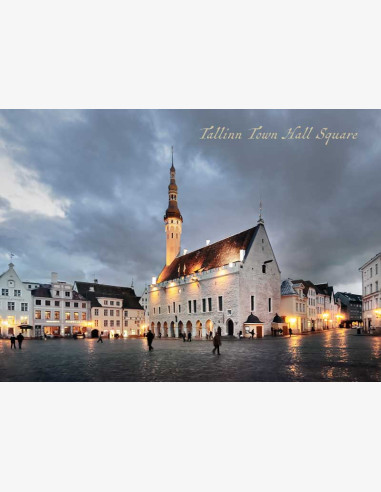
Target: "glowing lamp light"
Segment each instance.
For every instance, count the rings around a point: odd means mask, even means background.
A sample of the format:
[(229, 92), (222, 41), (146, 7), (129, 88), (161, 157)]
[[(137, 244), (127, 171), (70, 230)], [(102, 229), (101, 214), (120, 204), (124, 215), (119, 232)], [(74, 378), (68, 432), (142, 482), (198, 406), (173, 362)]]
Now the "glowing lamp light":
[(296, 318), (289, 318), (289, 323), (292, 325), (294, 325), (296, 322), (297, 321)]
[(230, 269), (231, 268), (233, 267), (233, 263), (231, 261), (229, 264)]
[(324, 319), (326, 319), (330, 316), (329, 315), (328, 313), (324, 313), (323, 316)]
[(377, 317), (381, 317), (381, 309), (375, 309), (374, 311)]
[(152, 277), (152, 284), (155, 285), (156, 285), (157, 281), (157, 277)]

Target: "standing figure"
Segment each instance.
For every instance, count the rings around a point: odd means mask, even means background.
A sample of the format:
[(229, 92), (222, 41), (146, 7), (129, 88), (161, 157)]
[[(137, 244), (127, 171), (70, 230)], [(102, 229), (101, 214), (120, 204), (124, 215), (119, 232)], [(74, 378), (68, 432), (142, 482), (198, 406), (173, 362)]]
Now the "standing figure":
[(103, 332), (100, 332), (99, 337), (97, 341), (98, 344), (100, 342), (103, 343), (103, 339), (102, 338)]
[(211, 331), (210, 330), (209, 337), (212, 341), (213, 336), (213, 332)]
[(190, 330), (188, 333), (188, 341), (191, 342), (192, 336), (192, 334)]
[(291, 338), (292, 334), (292, 328), (289, 328), (289, 335)]
[(214, 355), (217, 350), (218, 355), (220, 355), (220, 351), (219, 348), (221, 344), (221, 337), (219, 333), (217, 332), (214, 337), (213, 342), (214, 348), (212, 352), (213, 352)]
[(11, 337), (10, 336), (11, 346), (11, 350), (12, 348), (16, 349), (16, 338), (13, 333)]
[(22, 347), (22, 343), (24, 339), (24, 337), (20, 332), (17, 337), (19, 348), (20, 350)]
[(186, 335), (184, 331), (182, 334), (183, 342), (186, 342)]
[(254, 329), (252, 329), (251, 333), (251, 337), (253, 340), (254, 337), (254, 333), (255, 335)]
[(149, 351), (153, 350), (152, 343), (155, 335), (153, 334), (151, 330), (149, 330), (146, 336), (148, 344), (149, 350)]

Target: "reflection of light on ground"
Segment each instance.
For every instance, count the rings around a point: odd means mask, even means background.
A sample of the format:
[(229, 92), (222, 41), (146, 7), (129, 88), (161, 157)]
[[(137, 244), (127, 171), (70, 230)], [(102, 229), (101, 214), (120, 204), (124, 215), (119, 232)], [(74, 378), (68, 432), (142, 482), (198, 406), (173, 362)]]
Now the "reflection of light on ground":
[(371, 337), (371, 343), (372, 341), (371, 348), (371, 356), (376, 359), (379, 359), (381, 354), (381, 339), (377, 337)]

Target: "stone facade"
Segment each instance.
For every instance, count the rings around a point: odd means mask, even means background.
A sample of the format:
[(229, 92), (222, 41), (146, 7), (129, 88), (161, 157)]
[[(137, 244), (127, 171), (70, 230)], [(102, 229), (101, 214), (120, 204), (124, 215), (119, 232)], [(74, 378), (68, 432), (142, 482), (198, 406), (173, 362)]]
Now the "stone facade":
[(378, 253), (377, 255), (368, 261), (359, 269), (362, 274), (362, 306), (363, 310), (362, 317), (365, 330), (369, 330), (375, 328), (381, 334), (381, 297), (380, 293), (381, 285), (381, 253)]
[[(207, 333), (214, 332), (221, 326), (222, 335), (238, 336), (251, 312), (257, 316), (264, 325), (264, 335), (270, 334), (272, 320), (280, 308), (280, 271), (261, 217), (257, 226), (191, 253), (176, 257), (171, 263), (166, 265), (158, 277), (158, 282), (153, 276), (153, 282), (148, 288), (148, 306), (147, 311), (150, 327), (157, 335), (178, 337), (181, 333), (191, 332), (193, 336), (205, 337)], [(167, 235), (167, 213), (164, 220)], [(172, 164), (171, 179), (175, 176)], [(168, 234), (167, 237), (167, 260), (168, 258)]]

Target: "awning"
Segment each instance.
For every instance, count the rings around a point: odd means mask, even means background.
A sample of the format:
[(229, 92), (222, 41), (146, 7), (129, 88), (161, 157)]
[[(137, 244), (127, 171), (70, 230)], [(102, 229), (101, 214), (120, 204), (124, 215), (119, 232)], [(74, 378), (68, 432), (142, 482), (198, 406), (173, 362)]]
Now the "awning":
[(33, 326), (24, 324), (25, 325), (18, 325), (18, 327), (22, 329), (23, 331), (23, 329), (27, 330), (28, 329), (33, 329)]

